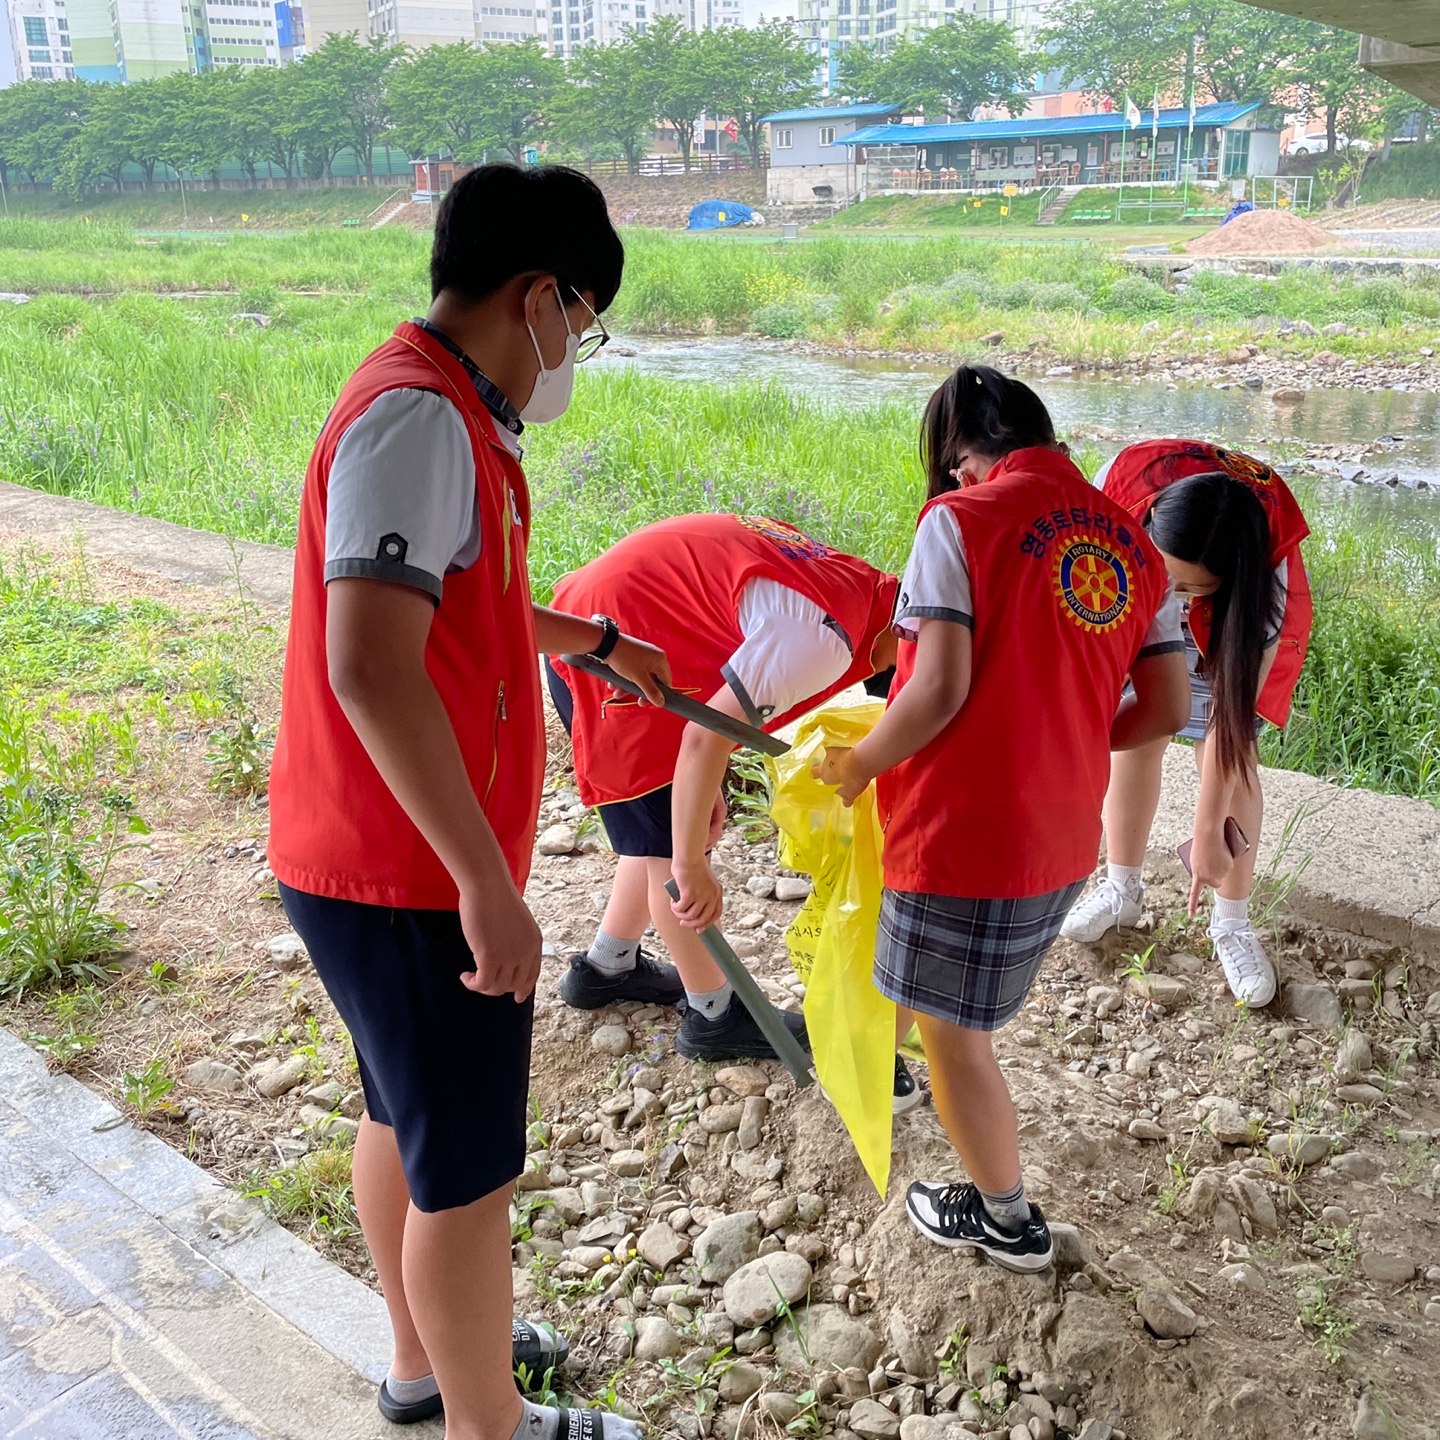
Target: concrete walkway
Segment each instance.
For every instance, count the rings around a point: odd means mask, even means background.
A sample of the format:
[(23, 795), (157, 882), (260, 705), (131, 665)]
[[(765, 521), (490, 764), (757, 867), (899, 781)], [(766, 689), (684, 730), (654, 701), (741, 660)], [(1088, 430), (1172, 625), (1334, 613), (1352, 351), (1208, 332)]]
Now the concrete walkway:
[[(388, 1362), (389, 1330), (380, 1298), (215, 1181), (162, 1141), (131, 1126), (114, 1108), (70, 1077), (49, 1075), (39, 1055), (0, 1029), (0, 1438), (17, 1440), (370, 1440), (395, 1434), (375, 1409), (374, 1385)], [(438, 1424), (410, 1432), (437, 1440)]]

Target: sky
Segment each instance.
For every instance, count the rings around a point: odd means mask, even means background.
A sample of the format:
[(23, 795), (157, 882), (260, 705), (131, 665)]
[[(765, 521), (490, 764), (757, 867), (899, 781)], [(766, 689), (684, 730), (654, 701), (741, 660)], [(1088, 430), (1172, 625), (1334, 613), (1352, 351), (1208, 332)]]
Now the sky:
[(15, 69), (11, 43), (10, 26), (8, 22), (8, 11), (0, 5), (0, 89), (14, 82), (15, 78)]

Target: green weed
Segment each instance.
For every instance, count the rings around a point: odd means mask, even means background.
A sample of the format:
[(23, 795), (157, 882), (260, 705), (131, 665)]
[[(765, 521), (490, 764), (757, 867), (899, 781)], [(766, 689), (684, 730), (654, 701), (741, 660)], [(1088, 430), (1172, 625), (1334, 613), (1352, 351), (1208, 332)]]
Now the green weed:
[(174, 1080), (169, 1076), (167, 1060), (157, 1055), (142, 1070), (122, 1072), (118, 1088), (121, 1097), (134, 1108), (142, 1119), (148, 1116), (159, 1103), (174, 1089)]
[(260, 1200), (269, 1214), (312, 1239), (346, 1239), (359, 1234), (359, 1221), (354, 1207), (351, 1149), (346, 1145), (332, 1144), (310, 1151), (293, 1164), (268, 1174), (252, 1173), (243, 1192), (249, 1198)]

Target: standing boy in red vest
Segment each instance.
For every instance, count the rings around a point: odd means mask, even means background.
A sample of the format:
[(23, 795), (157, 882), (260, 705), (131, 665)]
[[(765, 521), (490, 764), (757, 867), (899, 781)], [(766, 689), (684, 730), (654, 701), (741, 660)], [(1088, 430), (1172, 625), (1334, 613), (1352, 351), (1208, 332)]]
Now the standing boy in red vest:
[[(611, 616), (630, 632), (664, 643), (678, 688), (757, 728), (777, 729), (830, 696), (893, 666), (897, 643), (890, 629), (897, 581), (858, 559), (819, 543), (783, 521), (722, 514), (678, 516), (643, 528), (559, 583), (555, 606), (575, 614)], [(713, 1060), (773, 1056), (773, 1050), (698, 939), (698, 931), (720, 919), (724, 896), (706, 858), (724, 819), (722, 784), (733, 744), (670, 713), (616, 697), (601, 681), (551, 660), (551, 693), (573, 736), (576, 778), (582, 801), (599, 808), (611, 844), (621, 858), (608, 907), (589, 953), (574, 956), (560, 991), (567, 1003), (587, 1010), (626, 999), (670, 1005), (686, 1002), (676, 1047), (690, 1058)], [(656, 963), (640, 953), (641, 938), (652, 920), (678, 968)], [(673, 874), (681, 894), (673, 907), (663, 888)], [(906, 1100), (922, 1098), (907, 1071)], [(786, 1021), (803, 1038), (800, 1016)]]
[[(931, 398), (922, 437), (931, 486), (901, 590), (899, 623), (906, 633), (886, 715), (854, 750), (830, 750), (820, 770), (848, 804), (875, 778), (885, 824), (885, 881), (874, 980), (885, 995), (918, 1014), (937, 1109), (971, 1183), (914, 1183), (907, 1193), (907, 1212), (923, 1234), (945, 1247), (976, 1249), (1017, 1272), (1043, 1269), (1053, 1259), (1049, 1229), (1023, 1188), (1014, 1108), (990, 1036), (1018, 1014), (1056, 935), (1093, 864), (1112, 749), (1125, 749), (1170, 732), (1189, 709), (1178, 616), (1160, 554), (1125, 510), (1092, 489), (1058, 444), (1046, 409), (1030, 388), (987, 367), (961, 367)], [(1127, 675), (1135, 691), (1121, 703)]]
[(433, 303), (426, 319), (402, 324), (347, 382), (315, 445), (302, 500), (281, 722), (272, 775), (270, 860), (288, 913), (353, 1040), (367, 1105), (353, 1159), (355, 1200), (393, 1323), (395, 1356), (378, 1400), (386, 1418), (406, 1423), (445, 1410), (448, 1440), (638, 1440), (640, 1428), (617, 1417), (531, 1405), (512, 1382), (512, 1341), (542, 1371), (555, 1350), (511, 1315), (510, 1192), (523, 1165), (532, 1011), (542, 937), (523, 900), (546, 757), (536, 649), (586, 651), (611, 643), (610, 663), (659, 698), (651, 677), (669, 675), (661, 653), (590, 622), (532, 606), (527, 566), (529, 498), (518, 454), (523, 423), (553, 421), (567, 406), (575, 362), (605, 342), (597, 317), (618, 290), (624, 255), (598, 188), (575, 171), (486, 166), (463, 177), (438, 213), (431, 266)]

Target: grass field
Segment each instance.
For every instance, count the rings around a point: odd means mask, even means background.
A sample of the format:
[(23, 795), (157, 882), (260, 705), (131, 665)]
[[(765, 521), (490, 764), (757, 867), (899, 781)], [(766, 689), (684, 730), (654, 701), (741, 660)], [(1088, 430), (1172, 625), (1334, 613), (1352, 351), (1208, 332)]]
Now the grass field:
[[(0, 478), (241, 537), (289, 544), (307, 455), (340, 386), (361, 356), (426, 301), (423, 237), (389, 232), (135, 244), (118, 229), (33, 223), (0, 229), (0, 289), (51, 288), (23, 306), (0, 306)], [(780, 515), (893, 568), (902, 564), (920, 495), (914, 409), (893, 404), (843, 412), (778, 389), (685, 385), (601, 368), (581, 372), (573, 408), (560, 424), (530, 433), (527, 460), (537, 503), (533, 575), (543, 597), (560, 575), (646, 521), (685, 510), (745, 508)], [(767, 313), (834, 295), (837, 315), (816, 325), (844, 326), (844, 310), (876, 303), (868, 334), (916, 334), (941, 303), (966, 311), (971, 327), (994, 321), (978, 299), (1034, 302), (1070, 291), (1122, 317), (1089, 319), (1078, 307), (1064, 323), (1119, 339), (1159, 303), (1246, 310), (1245, 291), (1220, 288), (1177, 298), (1096, 251), (1047, 251), (1044, 283), (1029, 278), (1025, 251), (977, 242), (828, 239), (801, 246), (709, 245), (704, 266), (683, 237), (631, 234), (630, 267), (617, 318), (640, 329), (754, 328)], [(1320, 600), (1316, 640), (1297, 722), (1283, 739), (1267, 738), (1267, 756), (1313, 772), (1440, 799), (1440, 557), (1418, 540), (1351, 521), (1346, 510), (1317, 511), (1309, 555)], [(1344, 304), (1427, 304), (1440, 296), (1424, 287), (1376, 289), (1350, 285)], [(1322, 306), (1320, 281), (1270, 283), (1270, 304)], [(263, 329), (242, 312), (271, 316)]]
[(106, 223), (138, 229), (190, 229), (202, 233), (207, 229), (279, 229), (338, 226), (345, 220), (362, 220), (407, 180), (388, 184), (339, 186), (325, 189), (187, 190), (183, 201), (178, 190), (91, 195), (79, 205), (47, 192), (8, 195), (10, 217), (68, 223)]

